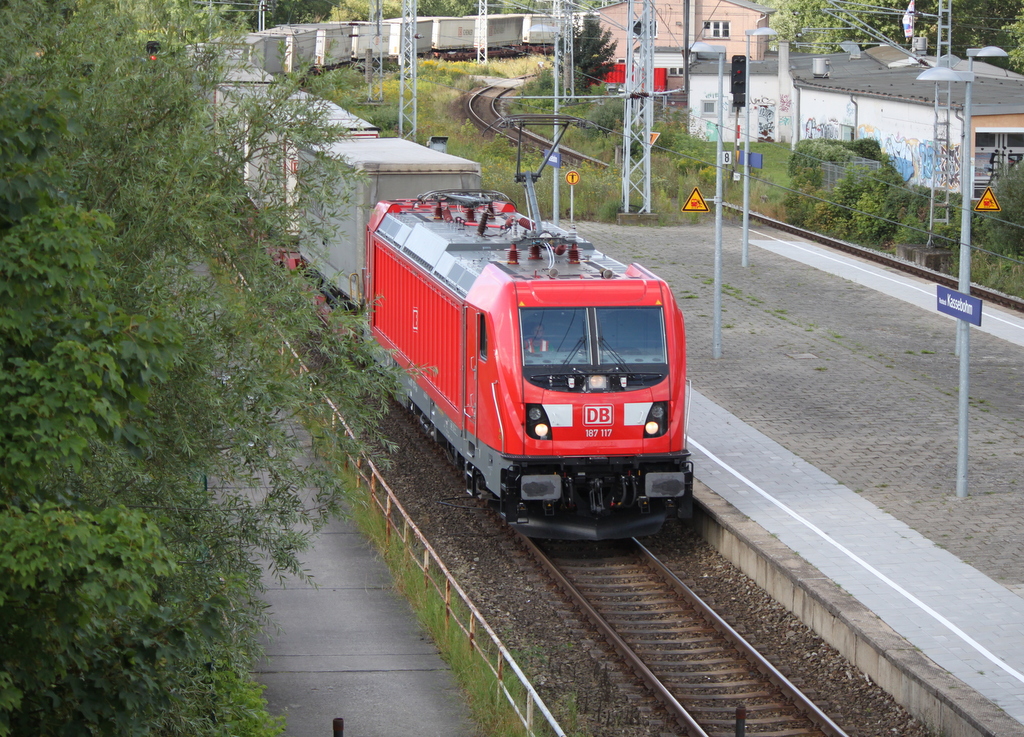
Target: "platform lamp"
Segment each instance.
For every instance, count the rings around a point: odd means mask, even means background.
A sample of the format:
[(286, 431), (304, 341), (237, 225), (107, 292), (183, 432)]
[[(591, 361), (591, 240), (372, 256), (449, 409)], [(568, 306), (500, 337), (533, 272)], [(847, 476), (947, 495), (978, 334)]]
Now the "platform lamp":
[[(974, 80), (973, 64), (975, 57), (1007, 57), (1007, 52), (998, 47), (968, 48), (968, 71), (959, 72), (947, 67), (936, 67), (926, 70), (915, 78), (920, 81), (939, 82), (961, 81), (965, 83), (964, 117), (961, 144), (961, 213), (960, 256), (958, 290), (964, 294), (970, 294), (971, 276), (971, 202), (974, 184), (974, 173), (972, 151), (973, 139), (971, 125), (972, 84)], [(959, 352), (958, 443), (956, 497), (968, 497), (967, 474), (968, 448), (969, 369), (969, 352), (970, 324), (964, 320), (957, 320), (957, 344)]]
[(745, 68), (746, 91), (744, 103), (745, 111), (745, 120), (744, 165), (742, 247), (741, 265), (745, 267), (749, 266), (749, 212), (750, 180), (750, 141), (751, 137), (750, 120), (750, 102), (753, 90), (752, 80), (750, 74), (750, 56), (751, 36), (761, 37), (778, 35), (775, 30), (767, 27), (745, 30), (746, 38), (746, 49)]
[(712, 349), (712, 358), (717, 359), (722, 357), (722, 226), (723, 188), (723, 146), (724, 124), (724, 61), (726, 53), (726, 46), (711, 45), (705, 42), (699, 41), (691, 45), (690, 49), (692, 53), (714, 54), (718, 56), (718, 98), (717, 102), (718, 114), (716, 144), (715, 242), (714, 265), (714, 299)]

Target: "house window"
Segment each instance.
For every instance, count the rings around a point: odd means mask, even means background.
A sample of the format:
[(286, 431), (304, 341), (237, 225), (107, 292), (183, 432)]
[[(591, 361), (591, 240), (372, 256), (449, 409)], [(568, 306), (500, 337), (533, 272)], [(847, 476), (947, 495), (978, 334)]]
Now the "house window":
[(682, 68), (668, 67), (667, 72), (668, 76), (684, 76), (684, 69)]
[(704, 38), (730, 38), (730, 21), (704, 21)]
[(715, 114), (717, 110), (716, 100), (712, 99), (706, 99), (702, 101), (702, 116), (710, 116)]

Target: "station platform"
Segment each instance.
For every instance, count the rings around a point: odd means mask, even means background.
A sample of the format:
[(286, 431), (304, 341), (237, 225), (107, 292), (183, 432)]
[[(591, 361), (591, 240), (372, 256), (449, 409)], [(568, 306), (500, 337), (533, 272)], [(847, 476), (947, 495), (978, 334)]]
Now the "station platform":
[(761, 227), (751, 227), (748, 267), (741, 267), (741, 228), (729, 222), (723, 232), (723, 357), (711, 359), (714, 235), (709, 221), (691, 226), (626, 229), (589, 223), (579, 230), (613, 258), (645, 264), (670, 282), (687, 320), (689, 374), (693, 384), (689, 432), (697, 479), (841, 587), (934, 662), (1010, 716), (998, 733), (1024, 734), (1024, 318), (985, 304), (981, 328), (971, 328), (969, 497), (955, 497), (958, 375), (954, 319), (937, 312), (934, 284)]

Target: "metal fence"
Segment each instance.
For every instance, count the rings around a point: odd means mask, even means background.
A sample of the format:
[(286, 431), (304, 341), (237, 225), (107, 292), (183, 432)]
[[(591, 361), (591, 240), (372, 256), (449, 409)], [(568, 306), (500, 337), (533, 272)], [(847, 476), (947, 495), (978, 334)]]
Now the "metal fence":
[(854, 157), (851, 161), (841, 164), (833, 162), (823, 162), (823, 184), (824, 188), (831, 190), (838, 182), (850, 173), (855, 173), (858, 168), (868, 171), (873, 171), (881, 168), (881, 162), (874, 160), (861, 157)]

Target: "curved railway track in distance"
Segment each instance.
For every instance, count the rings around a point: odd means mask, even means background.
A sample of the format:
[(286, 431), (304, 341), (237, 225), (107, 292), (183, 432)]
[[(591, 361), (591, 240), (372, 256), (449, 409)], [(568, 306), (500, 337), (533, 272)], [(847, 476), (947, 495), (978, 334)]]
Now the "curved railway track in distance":
[[(471, 91), (465, 101), (465, 110), (468, 117), (481, 132), (489, 132), (506, 137), (514, 146), (519, 144), (519, 128), (514, 132), (510, 129), (500, 128), (499, 123), (504, 116), (502, 105), (506, 97), (517, 91), (516, 87), (488, 86)], [(607, 163), (560, 145), (559, 149), (564, 165), (577, 165), (585, 163), (604, 168), (608, 167)], [(522, 129), (522, 141), (525, 146), (535, 150), (542, 151), (551, 147), (552, 143), (550, 139), (526, 129)]]
[(743, 718), (747, 734), (768, 737), (843, 737), (847, 734), (790, 681), (746, 642), (726, 621), (635, 539), (597, 544), (560, 541), (537, 542), (518, 535), (518, 541), (600, 633), (690, 737), (722, 737), (735, 734), (737, 720)]

